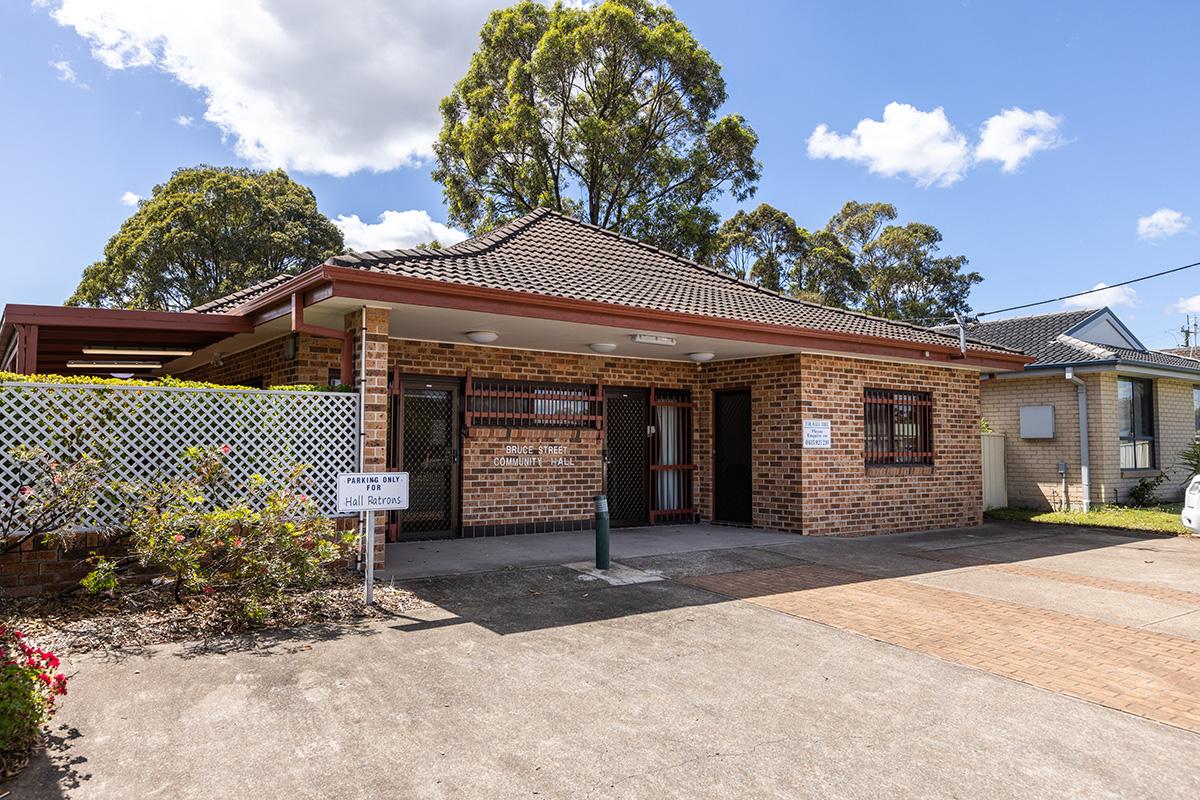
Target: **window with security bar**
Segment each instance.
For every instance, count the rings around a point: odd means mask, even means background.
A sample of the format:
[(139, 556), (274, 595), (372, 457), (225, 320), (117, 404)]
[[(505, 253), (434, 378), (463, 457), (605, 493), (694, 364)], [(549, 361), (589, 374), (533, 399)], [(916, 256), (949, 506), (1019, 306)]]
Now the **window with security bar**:
[(931, 393), (923, 392), (867, 388), (864, 393), (865, 461), (868, 466), (932, 465), (934, 457), (932, 416), (933, 412), (933, 401)]
[(483, 379), (468, 375), (465, 396), (465, 419), (467, 427), (550, 428), (599, 428), (602, 420), (602, 397), (598, 386), (572, 384)]

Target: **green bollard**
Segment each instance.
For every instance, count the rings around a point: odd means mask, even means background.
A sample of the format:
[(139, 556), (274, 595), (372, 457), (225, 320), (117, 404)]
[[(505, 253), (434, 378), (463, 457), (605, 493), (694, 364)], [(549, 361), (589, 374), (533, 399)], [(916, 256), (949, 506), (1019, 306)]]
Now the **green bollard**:
[(610, 565), (609, 511), (607, 497), (599, 494), (595, 499), (595, 523), (596, 567), (600, 570), (608, 570)]

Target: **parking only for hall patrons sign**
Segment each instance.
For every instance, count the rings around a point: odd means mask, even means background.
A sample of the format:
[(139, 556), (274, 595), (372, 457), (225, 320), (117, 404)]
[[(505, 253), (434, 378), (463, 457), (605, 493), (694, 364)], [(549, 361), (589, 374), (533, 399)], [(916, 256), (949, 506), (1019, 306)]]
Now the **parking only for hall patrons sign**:
[(342, 512), (352, 512), (398, 510), (406, 510), (409, 505), (409, 474), (405, 472), (391, 473), (339, 473), (337, 480), (337, 511)]
[(805, 419), (803, 423), (803, 449), (831, 449), (831, 420)]

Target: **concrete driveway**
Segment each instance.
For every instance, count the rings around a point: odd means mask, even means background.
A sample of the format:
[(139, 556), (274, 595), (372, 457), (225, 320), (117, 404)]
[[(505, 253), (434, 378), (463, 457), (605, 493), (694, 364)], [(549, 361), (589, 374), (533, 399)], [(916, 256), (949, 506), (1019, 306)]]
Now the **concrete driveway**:
[(336, 798), (987, 797), (1192, 798), (1200, 789), (1200, 727), (1194, 714), (1200, 691), (1200, 542), (1028, 525), (990, 525), (970, 530), (849, 540), (809, 539), (626, 558), (624, 576), (641, 582), (615, 586), (564, 566), (547, 566), (415, 580), (409, 585), (436, 605), (404, 618), (352, 629), (222, 642), (217, 647), (171, 646), (116, 660), (79, 659), (55, 747), (11, 786), (14, 798)]

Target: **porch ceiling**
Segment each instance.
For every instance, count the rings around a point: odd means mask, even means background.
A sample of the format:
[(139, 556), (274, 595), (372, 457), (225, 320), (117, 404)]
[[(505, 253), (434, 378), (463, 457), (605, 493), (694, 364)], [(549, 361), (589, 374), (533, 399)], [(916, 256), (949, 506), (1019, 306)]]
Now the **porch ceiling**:
[[(673, 333), (655, 329), (591, 324), (437, 307), (374, 302), (370, 305), (390, 308), (390, 335), (394, 338), (469, 344), (466, 332), (482, 330), (494, 331), (500, 335), (491, 346), (595, 355), (588, 345), (595, 343), (615, 343), (616, 349), (608, 356), (689, 361), (688, 354), (695, 352), (713, 352), (716, 360), (736, 359), (797, 352), (796, 348), (773, 344)], [(345, 314), (360, 307), (363, 302), (345, 298), (331, 298), (306, 308), (306, 321), (324, 326), (340, 328)], [(669, 336), (677, 342), (672, 346), (636, 343), (630, 338), (636, 334), (653, 334)]]

